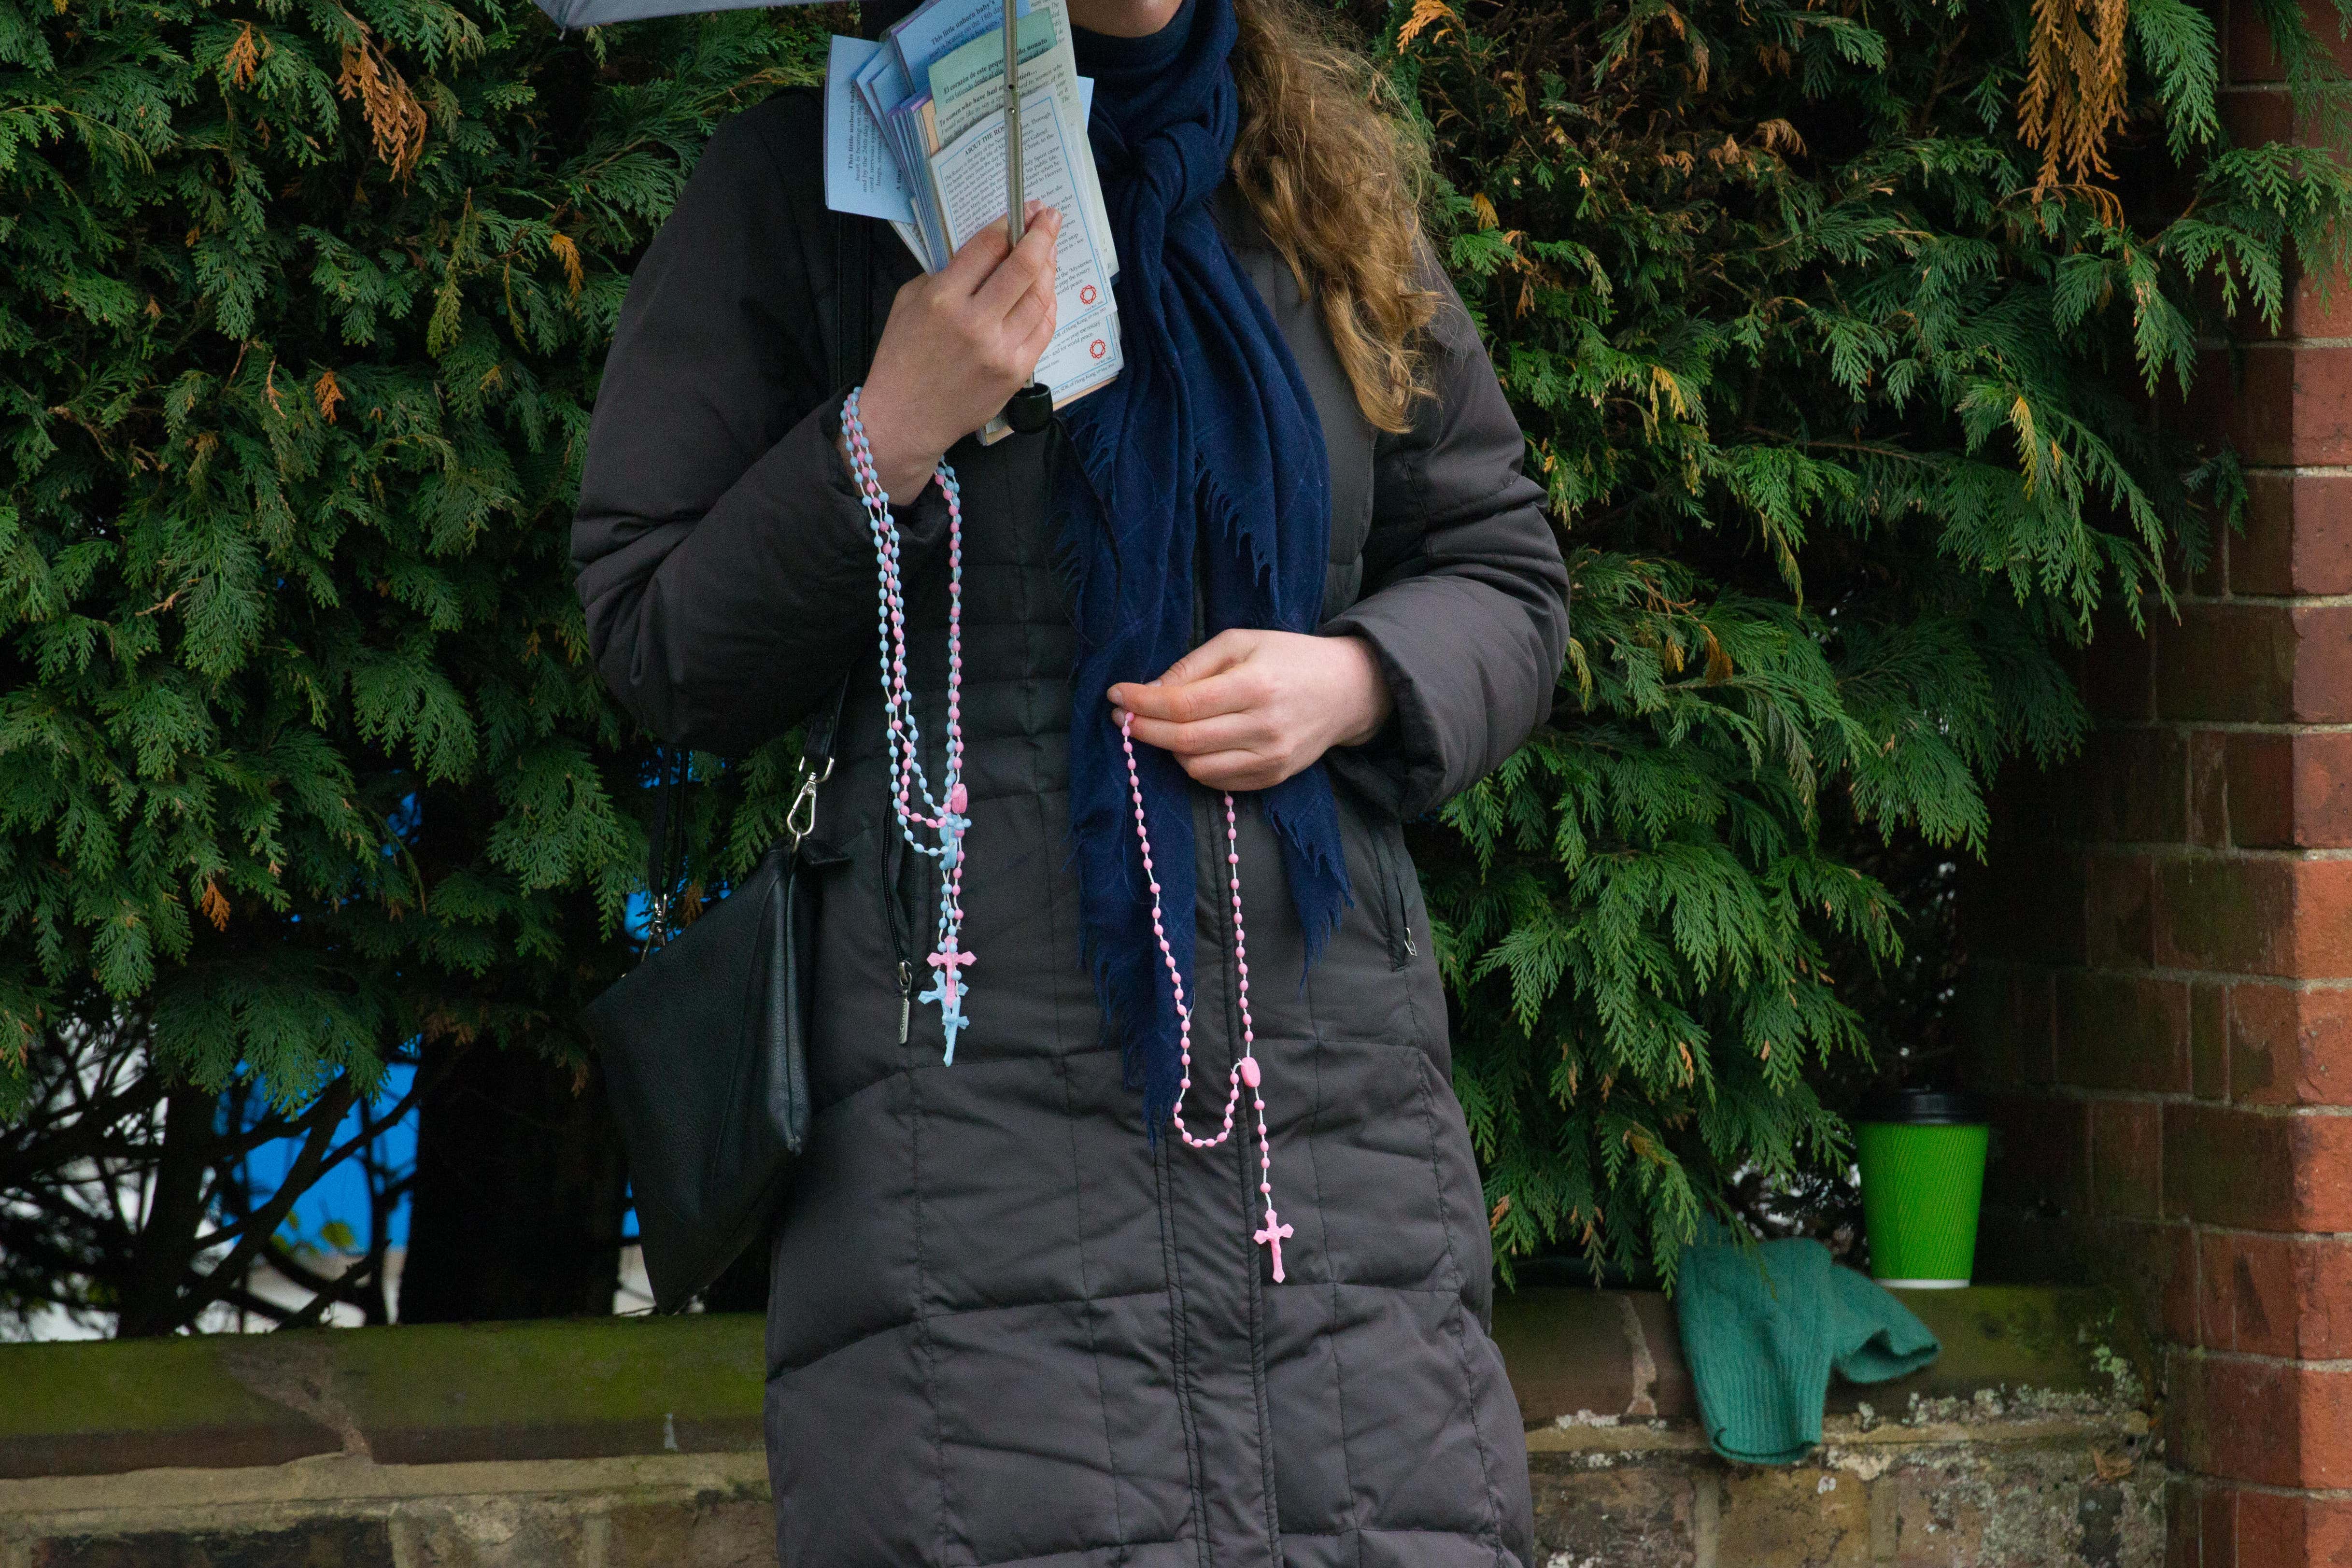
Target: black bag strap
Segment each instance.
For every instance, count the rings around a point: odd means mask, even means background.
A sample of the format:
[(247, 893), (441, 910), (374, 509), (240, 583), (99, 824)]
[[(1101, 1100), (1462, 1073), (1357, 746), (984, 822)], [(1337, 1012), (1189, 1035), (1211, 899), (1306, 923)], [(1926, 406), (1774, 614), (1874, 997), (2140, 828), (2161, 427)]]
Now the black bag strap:
[[(863, 373), (873, 336), (872, 225), (848, 214), (831, 213), (835, 268), (829, 302), (834, 389), (841, 392)], [(660, 946), (670, 936), (669, 913), (684, 873), (687, 831), (684, 793), (690, 778), (689, 752), (676, 747), (656, 754), (661, 769), (648, 839), (648, 948)], [(809, 719), (803, 735), (799, 786), (786, 819), (786, 834), (794, 848), (814, 826), (817, 791), (832, 772), (835, 748), (850, 678), (845, 675), (832, 695)]]
[[(871, 340), (873, 284), (870, 264), (871, 224), (848, 214), (831, 212), (835, 253), (832, 322), (835, 390), (842, 392), (865, 371)], [(816, 790), (832, 773), (835, 746), (851, 675), (845, 674), (830, 702), (813, 717), (804, 735), (802, 751), (802, 785), (786, 821), (794, 845), (813, 828)]]
[(847, 677), (835, 690), (831, 702), (811, 717), (804, 732), (799, 774), (799, 786), (786, 819), (786, 834), (795, 849), (814, 828), (817, 792), (832, 773), (835, 760), (834, 748), (847, 690)]

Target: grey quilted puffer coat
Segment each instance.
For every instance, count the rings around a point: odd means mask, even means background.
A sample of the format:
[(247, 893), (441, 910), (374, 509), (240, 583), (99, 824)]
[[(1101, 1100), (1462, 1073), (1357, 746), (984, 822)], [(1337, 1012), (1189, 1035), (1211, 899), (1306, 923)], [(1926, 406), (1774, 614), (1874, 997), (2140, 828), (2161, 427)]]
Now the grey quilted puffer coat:
[[(1408, 435), (1378, 435), (1360, 415), (1316, 312), (1237, 202), (1220, 214), (1307, 374), (1326, 432), (1335, 496), (1326, 629), (1370, 640), (1396, 699), (1389, 734), (1332, 758), (1355, 904), (1311, 971), (1270, 834), (1244, 810), (1241, 863), (1278, 1206), (1293, 1228), (1280, 1286), (1253, 1238), (1255, 1145), (1238, 1137), (1210, 1154), (1147, 1135), (1081, 959), (1065, 789), (1073, 640), (1045, 504), (1059, 433), (954, 449), (966, 517), (967, 945), (976, 952), (955, 1064), (943, 1067), (937, 1009), (907, 1003), (931, 932), (930, 865), (904, 851), (887, 809), (870, 536), (837, 455), (832, 324), (872, 333), (913, 264), (884, 228), (836, 313), (836, 228), (823, 205), (821, 115), (812, 94), (785, 94), (725, 125), (633, 280), (595, 410), (574, 539), (581, 591), (600, 668), (632, 712), (667, 741), (739, 751), (793, 726), (852, 675), (836, 771), (822, 794), (818, 835), (846, 855), (821, 891), (813, 1145), (773, 1247), (766, 1414), (782, 1558), (788, 1568), (1529, 1568), (1530, 1511), (1522, 1423), (1486, 1323), (1492, 1292), (1486, 1204), (1450, 1076), (1446, 1008), (1400, 824), (1494, 768), (1546, 713), (1567, 634), (1565, 570), (1491, 368), (1457, 303), (1442, 315), (1431, 360), (1435, 396)], [(1201, 792), (1195, 1073), (1194, 1126), (1213, 1129), (1236, 1039), (1220, 810)], [(926, 735), (942, 734), (945, 518), (935, 487), (902, 510)]]

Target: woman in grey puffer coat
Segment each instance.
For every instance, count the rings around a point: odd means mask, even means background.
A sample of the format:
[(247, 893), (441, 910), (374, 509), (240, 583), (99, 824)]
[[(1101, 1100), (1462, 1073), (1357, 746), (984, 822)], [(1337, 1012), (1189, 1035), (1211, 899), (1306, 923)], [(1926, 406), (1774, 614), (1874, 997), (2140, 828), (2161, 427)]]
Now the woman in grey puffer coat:
[[(824, 211), (819, 103), (787, 93), (724, 125), (633, 280), (595, 411), (574, 544), (599, 667), (633, 713), (667, 742), (734, 753), (778, 735), (847, 689), (835, 770), (821, 794), (817, 836), (841, 854), (820, 895), (812, 1145), (773, 1246), (766, 1418), (782, 1559), (788, 1567), (1532, 1568), (1524, 1430), (1486, 1323), (1491, 1294), (1487, 1210), (1449, 1072), (1447, 1016), (1421, 894), (1399, 827), (1493, 768), (1546, 714), (1567, 637), (1566, 575), (1514, 422), (1472, 325), (1423, 248), (1418, 267), (1438, 308), (1416, 338), (1421, 389), (1394, 433), (1376, 428), (1324, 308), (1230, 180), (1213, 195), (1216, 230), (1296, 361), (1328, 464), (1329, 546), (1314, 635), (1238, 628), (1209, 639), (1223, 680), (1118, 688), (1139, 740), (1170, 748), (1193, 779), (1192, 1130), (1215, 1132), (1241, 1042), (1222, 789), (1249, 789), (1326, 763), (1350, 899), (1312, 965), (1275, 832), (1244, 797), (1237, 846), (1284, 1273), (1276, 1284), (1247, 1095), (1234, 1138), (1206, 1153), (1148, 1129), (1085, 957), (1071, 810), (1074, 630), (1069, 563), (1052, 498), (1075, 455), (1066, 427), (984, 447), (967, 436), (1028, 376), (1053, 323), (1052, 214), (1008, 256), (1002, 234), (924, 279), (886, 230), (845, 227)], [(894, 496), (914, 494), (942, 451), (961, 482), (964, 568), (962, 721), (970, 802), (963, 891), (967, 1027), (946, 1065), (940, 1012), (921, 1000), (939, 872), (904, 842), (889, 805), (871, 533), (842, 449), (842, 362), (859, 367), (878, 478)], [(947, 513), (933, 485), (901, 502), (911, 676), (935, 778), (944, 722)], [(1071, 0), (1094, 75), (1138, 66), (1162, 24), (1198, 28), (1229, 0)], [(1290, 23), (1273, 0), (1244, 0), (1235, 68), (1246, 109)], [(1362, 214), (1368, 246), (1412, 228), (1391, 210)], [(1132, 348), (1150, 327), (1119, 293)], [(1319, 278), (1313, 235), (1287, 247)]]

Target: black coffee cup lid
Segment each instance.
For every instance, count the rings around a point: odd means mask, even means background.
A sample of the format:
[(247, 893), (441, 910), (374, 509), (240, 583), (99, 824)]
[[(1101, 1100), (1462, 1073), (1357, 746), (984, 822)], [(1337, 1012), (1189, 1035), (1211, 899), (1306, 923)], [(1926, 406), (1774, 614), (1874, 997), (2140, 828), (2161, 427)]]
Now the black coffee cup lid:
[(1980, 1124), (1988, 1120), (1982, 1103), (1971, 1095), (1957, 1091), (1914, 1087), (1882, 1092), (1870, 1097), (1862, 1107), (1859, 1121), (1910, 1125)]

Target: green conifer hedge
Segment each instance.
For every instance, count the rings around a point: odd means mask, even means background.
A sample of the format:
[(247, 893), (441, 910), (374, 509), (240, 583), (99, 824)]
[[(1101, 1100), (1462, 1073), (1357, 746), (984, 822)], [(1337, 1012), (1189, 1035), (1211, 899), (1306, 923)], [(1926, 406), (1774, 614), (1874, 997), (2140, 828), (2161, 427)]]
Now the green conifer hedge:
[[(1431, 222), (1490, 339), (1575, 559), (1577, 635), (1552, 722), (1505, 770), (1417, 831), (1457, 1007), (1458, 1070), (1507, 1250), (1566, 1242), (1628, 1264), (1661, 1258), (1743, 1168), (1787, 1180), (1836, 1160), (1841, 1134), (1814, 1082), (1877, 1046), (1836, 985), (1903, 962), (1906, 909), (1865, 867), (1882, 841), (1966, 856), (1983, 848), (1988, 783), (2007, 758), (2061, 758), (2084, 729), (2065, 663), (2102, 612), (2164, 613), (2166, 573), (2195, 563), (2235, 503), (2234, 468), (2152, 417), (2225, 308), (2276, 316), (2294, 250), (2326, 244), (2352, 188), (2336, 153), (2233, 145), (2220, 124), (2213, 24), (2185, 0), (2120, 0), (2078, 13), (2020, 1), (1424, 0), (1359, 16), (1430, 129), (1439, 175)], [(395, 1044), (436, 1032), (574, 1051), (576, 1007), (627, 961), (616, 922), (642, 863), (645, 749), (596, 684), (563, 563), (584, 417), (627, 268), (719, 117), (816, 71), (827, 11), (730, 15), (559, 37), (524, 0), (0, 0), (0, 1115), (22, 1109), (47, 1054), (92, 1031), (145, 1030), (154, 1071), (213, 1086), (257, 1071), (286, 1103), (363, 1090)], [(781, 744), (727, 769), (698, 824), (737, 863), (772, 829), (790, 754)], [(2308, 107), (2332, 104), (2325, 51), (2290, 0), (2260, 0)]]
[[(642, 870), (645, 748), (597, 683), (569, 576), (568, 528), (587, 412), (628, 270), (719, 118), (819, 71), (826, 12), (746, 13), (562, 38), (527, 0), (0, 0), (0, 1117), (79, 1102), (91, 1042), (142, 1036), (153, 1071), (214, 1087), (255, 1073), (312, 1143), (282, 1200), (315, 1175), (347, 1098), (372, 1089), (388, 1055), (426, 1037), (578, 1056), (577, 1009), (628, 961), (617, 922)], [(165, 1326), (201, 1307), (206, 1259), (236, 1268), (268, 1242), (285, 1204), (236, 1220), (210, 1184), (182, 1172), (177, 1254), (89, 1203), (47, 1271), (154, 1273), (194, 1293), (140, 1320)], [(113, 1094), (0, 1166), (142, 1157), (110, 1118), (146, 1114), (152, 1097)], [(175, 1108), (162, 1166), (233, 1159), (236, 1150)]]
[(1819, 1081), (1918, 1042), (1889, 1036), (1943, 998), (1915, 996), (1866, 1028), (1853, 994), (1908, 963), (1914, 992), (1946, 983), (1906, 939), (1948, 940), (1921, 904), (1948, 898), (1948, 878), (1908, 877), (1905, 900), (1870, 865), (1982, 854), (1989, 785), (2004, 763), (2047, 766), (2076, 751), (2087, 725), (2068, 666), (2096, 622), (2114, 635), (2160, 614), (2240, 503), (2235, 462), (2179, 414), (2202, 346), (2279, 314), (2297, 254), (2324, 271), (2339, 258), (2348, 182), (2340, 82), (2297, 0), (2246, 0), (2274, 41), (2317, 147), (2238, 146), (2222, 128), (2213, 13), (2181, 0), (1512, 0), (1499, 6), (1418, 0), (1391, 22), (1400, 78), (1434, 130), (1454, 268), (1481, 317), (1573, 552), (1577, 630), (1553, 722), (1496, 778), (1455, 801), (1421, 846), (1460, 1012), (1455, 1080), (1481, 1144), (1502, 1251), (1567, 1242), (1598, 1261), (1671, 1269), (1680, 1240), (1743, 1172), (1785, 1188), (1843, 1164), (1843, 1127), (1817, 1094)]

